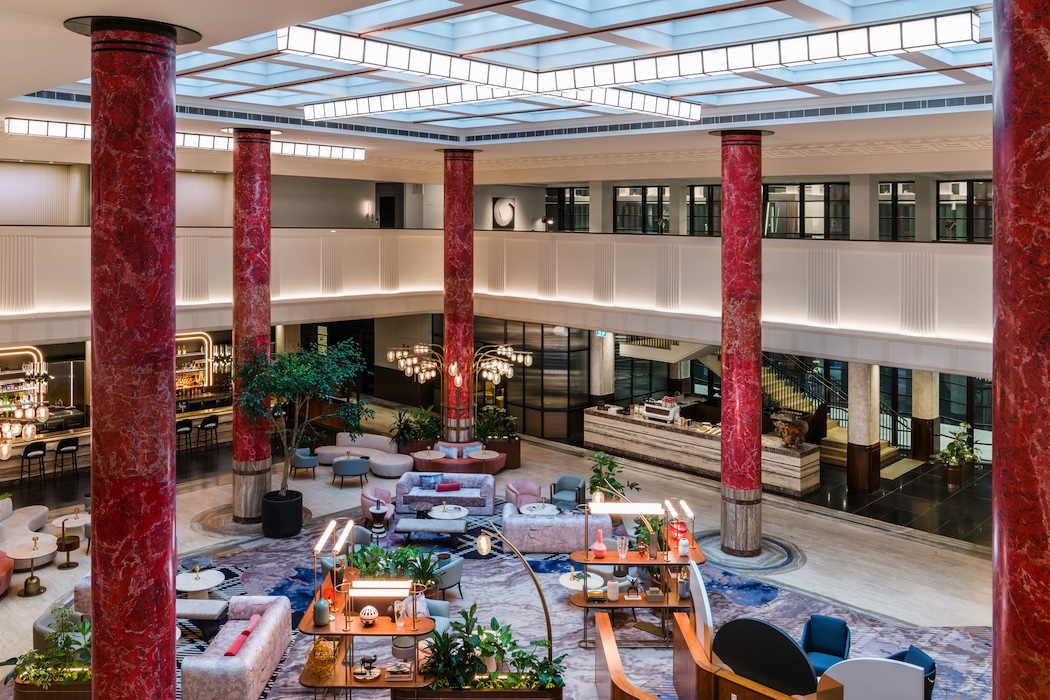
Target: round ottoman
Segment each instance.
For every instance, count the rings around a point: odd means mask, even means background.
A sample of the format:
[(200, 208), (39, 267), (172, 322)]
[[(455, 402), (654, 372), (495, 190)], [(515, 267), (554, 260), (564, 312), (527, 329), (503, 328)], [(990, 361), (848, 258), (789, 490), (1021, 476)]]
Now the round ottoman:
[(398, 479), (405, 473), (413, 471), (413, 459), (411, 455), (383, 453), (381, 454), (374, 454), (371, 459), (371, 464), (370, 469), (375, 475), (386, 478)]

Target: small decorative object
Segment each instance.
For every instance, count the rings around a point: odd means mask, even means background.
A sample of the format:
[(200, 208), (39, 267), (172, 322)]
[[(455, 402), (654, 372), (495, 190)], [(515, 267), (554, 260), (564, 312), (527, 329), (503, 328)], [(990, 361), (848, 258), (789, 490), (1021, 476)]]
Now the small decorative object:
[(447, 503), (446, 501), (442, 501), (442, 511), (443, 513), (447, 512)]
[(656, 587), (652, 587), (646, 590), (646, 602), (664, 602), (664, 595), (660, 588)]
[(639, 554), (642, 558), (648, 558), (649, 549), (647, 541), (642, 540), (638, 540), (637, 545), (637, 550)]
[[(200, 576), (199, 575), (200, 571), (200, 567), (199, 565), (194, 567), (195, 577), (194, 581), (195, 580), (200, 580)], [(35, 542), (36, 538), (34, 538)], [(35, 550), (35, 545), (34, 548)]]
[(607, 584), (606, 596), (608, 601), (613, 602), (617, 601), (619, 598), (619, 582), (613, 577)]
[(616, 538), (618, 558), (622, 560), (626, 559), (629, 548), (629, 539), (625, 536), (619, 536)]
[(403, 628), (405, 624), (406, 611), (404, 602), (399, 600), (394, 602), (393, 607), (395, 618), (397, 628)]
[(337, 642), (319, 636), (314, 642), (307, 656), (306, 669), (311, 672), (321, 681), (326, 681), (331, 675), (334, 668)]
[(599, 528), (597, 536), (597, 542), (593, 545), (592, 550), (595, 558), (600, 559), (604, 558), (606, 553), (607, 549), (603, 542), (603, 531)]
[(606, 592), (602, 589), (588, 589), (587, 594), (587, 602), (592, 603), (601, 602), (605, 602), (606, 598)]
[(805, 437), (809, 427), (807, 422), (803, 420), (798, 416), (788, 413), (782, 412), (771, 415), (778, 433), (783, 441), (784, 446), (793, 449), (797, 449), (804, 443)]
[(657, 531), (649, 532), (648, 554), (651, 561), (657, 559), (660, 550), (659, 547), (659, 539)]
[(359, 614), (363, 626), (370, 627), (375, 623), (379, 616), (377, 609), (373, 606), (370, 605), (363, 608)]
[(323, 627), (328, 625), (331, 620), (330, 611), (330, 603), (323, 596), (318, 598), (313, 607), (313, 619), (315, 627)]
[(680, 556), (685, 557), (689, 555), (690, 545), (688, 539), (684, 537), (680, 537), (678, 544), (678, 551)]
[(689, 573), (687, 568), (683, 567), (678, 574), (677, 585), (677, 590), (679, 599), (687, 599), (690, 597), (689, 582)]

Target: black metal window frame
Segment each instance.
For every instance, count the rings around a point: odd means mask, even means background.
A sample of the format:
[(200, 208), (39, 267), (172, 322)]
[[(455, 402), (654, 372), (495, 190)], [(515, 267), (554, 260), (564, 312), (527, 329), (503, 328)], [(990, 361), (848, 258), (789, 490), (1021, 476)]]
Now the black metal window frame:
[[(879, 239), (897, 241), (915, 241), (915, 208), (918, 202), (914, 197), (911, 201), (913, 208), (911, 217), (903, 217), (901, 213), (900, 186), (911, 184), (913, 197), (915, 181), (882, 181), (878, 183), (879, 191)], [(901, 232), (901, 220), (911, 220), (911, 232)], [(883, 186), (888, 186), (890, 197), (889, 201), (881, 199)], [(883, 216), (883, 203), (889, 203), (889, 216)], [(883, 221), (888, 221), (888, 235), (884, 235), (883, 226)]]
[[(945, 180), (936, 182), (937, 190), (937, 240), (944, 242), (967, 242), (992, 243), (994, 232), (993, 228), (994, 188), (992, 180)], [(958, 217), (947, 218), (942, 215), (942, 204), (949, 204), (960, 200), (942, 199), (942, 185), (950, 185), (956, 183), (965, 183), (967, 191), (965, 201), (966, 213), (962, 219), (966, 228), (965, 238), (956, 235)], [(989, 193), (988, 197), (979, 199), (981, 203), (987, 203), (987, 216), (977, 217), (978, 202), (975, 191), (980, 184), (985, 191)], [(977, 236), (978, 228), (985, 229), (982, 224), (987, 224), (988, 235)], [(949, 231), (952, 235), (946, 235)]]
[[(950, 434), (956, 432), (960, 423), (966, 422), (970, 427), (968, 432), (972, 438), (978, 429), (991, 435), (992, 409), (992, 386), (990, 380), (964, 375), (957, 375), (942, 373), (939, 377), (939, 395), (940, 403), (939, 410), (941, 425), (941, 443), (947, 442)], [(990, 454), (991, 445), (986, 443), (981, 446), (985, 455)], [(962, 411), (954, 410), (953, 405), (962, 406)], [(952, 392), (952, 387), (958, 387), (958, 392)], [(957, 393), (962, 393), (964, 397), (961, 401)], [(935, 448), (940, 449), (941, 444), (936, 444)]]
[[(547, 217), (554, 220), (551, 230), (568, 232), (589, 231), (589, 187), (571, 186), (569, 187), (546, 188), (546, 201), (545, 212)], [(583, 196), (581, 190), (587, 191), (587, 202), (588, 210), (586, 223), (578, 221), (577, 210), (577, 195)]]
[[(657, 189), (656, 204), (662, 218), (665, 209), (669, 213), (670, 185), (618, 185), (613, 188), (614, 199), (613, 206), (613, 232), (651, 234), (668, 233), (669, 223), (664, 225), (661, 230), (655, 221), (651, 222), (648, 213), (648, 206), (651, 202), (647, 190), (651, 188)], [(620, 193), (622, 189), (632, 190), (636, 189), (640, 190), (640, 210), (638, 214), (639, 224), (638, 228), (628, 228), (624, 220), (626, 215), (620, 214)]]
[[(709, 185), (689, 185), (688, 190), (688, 235), (700, 236), (721, 237), (722, 210), (721, 206), (721, 184), (711, 184)], [(702, 204), (698, 203), (696, 195), (698, 189), (704, 189), (704, 198)], [(703, 214), (698, 213), (698, 206), (704, 206)]]
[[(763, 236), (774, 238), (808, 238), (849, 240), (850, 218), (849, 214), (850, 202), (850, 182), (828, 181), (826, 182), (800, 182), (764, 183), (762, 191), (763, 195), (762, 226)], [(771, 187), (792, 187), (797, 187), (797, 196), (798, 214), (794, 217), (797, 221), (797, 230), (792, 235), (768, 231), (768, 221)], [(823, 232), (819, 234), (805, 232), (806, 219), (821, 218), (807, 215), (807, 202), (816, 202), (816, 200), (806, 200), (806, 187), (819, 186), (825, 188), (821, 202), (823, 209)], [(844, 204), (846, 213), (844, 217), (832, 217), (833, 204)], [(832, 220), (842, 218), (842, 232), (832, 233)], [(845, 197), (832, 199), (830, 194), (838, 187), (844, 187)]]

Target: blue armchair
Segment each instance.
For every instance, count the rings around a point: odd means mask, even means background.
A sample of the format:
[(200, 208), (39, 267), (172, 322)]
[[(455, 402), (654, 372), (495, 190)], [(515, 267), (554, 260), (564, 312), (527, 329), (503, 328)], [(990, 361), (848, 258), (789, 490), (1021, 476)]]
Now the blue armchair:
[(574, 502), (578, 504), (584, 503), (586, 498), (586, 483), (582, 477), (575, 475), (561, 475), (554, 483), (550, 485), (550, 499), (552, 503), (565, 502)]
[(361, 481), (361, 488), (364, 488), (364, 484), (370, 469), (370, 461), (368, 458), (356, 457), (336, 459), (332, 464), (333, 474), (333, 485), (337, 475), (340, 479), (340, 489), (343, 489), (343, 480), (347, 477), (359, 477)]
[(936, 664), (934, 659), (924, 652), (911, 644), (908, 649), (893, 654), (886, 658), (892, 660), (899, 661), (920, 667), (923, 671), (924, 675), (924, 696), (925, 700), (931, 700), (935, 683), (936, 675)]
[(847, 658), (849, 654), (850, 644), (850, 631), (845, 622), (836, 618), (815, 614), (810, 617), (805, 626), (802, 635), (801, 646), (812, 663), (816, 673), (819, 677), (834, 664)]
[[(421, 597), (417, 600), (425, 601), (429, 616), (434, 620), (435, 626), (434, 632), (445, 632), (449, 629), (451, 622), (450, 603), (433, 599), (425, 599)], [(417, 645), (422, 640), (432, 638), (433, 633), (419, 636), (397, 636), (392, 639), (392, 655), (396, 658), (409, 660), (414, 659)], [(406, 629), (411, 627), (411, 619), (406, 624)]]
[(457, 587), (461, 599), (463, 595), (461, 585), (463, 571), (464, 559), (458, 556), (451, 556), (439, 566), (437, 572), (440, 578), (440, 582), (438, 588), (442, 595), (442, 599), (445, 600), (445, 591), (453, 587)]
[(307, 469), (311, 471), (312, 478), (314, 476), (316, 467), (318, 466), (318, 458), (310, 454), (310, 448), (298, 448), (292, 456), (291, 464), (292, 475), (294, 479), (298, 469)]

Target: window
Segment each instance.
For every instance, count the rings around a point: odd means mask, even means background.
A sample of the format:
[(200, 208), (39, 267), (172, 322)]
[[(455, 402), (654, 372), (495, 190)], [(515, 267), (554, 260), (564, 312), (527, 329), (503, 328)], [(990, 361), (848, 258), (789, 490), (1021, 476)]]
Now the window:
[(796, 184), (767, 184), (763, 186), (763, 236), (782, 238), (847, 239), (849, 235), (849, 183), (800, 183)]
[(940, 444), (935, 445), (935, 449), (941, 449), (951, 441), (950, 433), (955, 433), (962, 422), (971, 425), (970, 434), (982, 443), (975, 448), (983, 461), (991, 461), (992, 429), (992, 395), (991, 384), (989, 380), (961, 375), (941, 374), (939, 388), (941, 428)]
[[(880, 438), (889, 441), (893, 446), (911, 448), (912, 381), (912, 373), (910, 369), (880, 366), (880, 403), (883, 410), (880, 411)], [(902, 419), (898, 421), (886, 408), (890, 409)]]
[(589, 187), (568, 187), (566, 188), (546, 188), (546, 201), (545, 216), (555, 221), (550, 226), (550, 230), (565, 231), (589, 231)]
[(879, 225), (879, 240), (898, 240), (911, 241), (915, 240), (915, 205), (916, 199), (914, 182), (880, 182), (878, 187)]
[(617, 187), (614, 191), (614, 232), (639, 233), (668, 233), (670, 186), (632, 186), (630, 187)]
[(660, 398), (668, 393), (669, 383), (669, 364), (663, 362), (620, 356), (620, 344), (627, 340), (627, 336), (618, 334), (615, 336), (614, 383), (614, 399), (616, 403), (622, 405), (641, 402), (645, 397)]
[(938, 214), (937, 241), (984, 242), (992, 243), (993, 223), (993, 184), (988, 179), (977, 181), (946, 181), (938, 182)]
[(692, 380), (692, 393), (702, 396), (711, 397), (716, 395), (721, 396), (721, 377), (713, 372), (699, 360), (693, 359), (690, 365)]
[(721, 185), (715, 185), (689, 186), (689, 208), (688, 231), (689, 235), (706, 236), (721, 236)]

